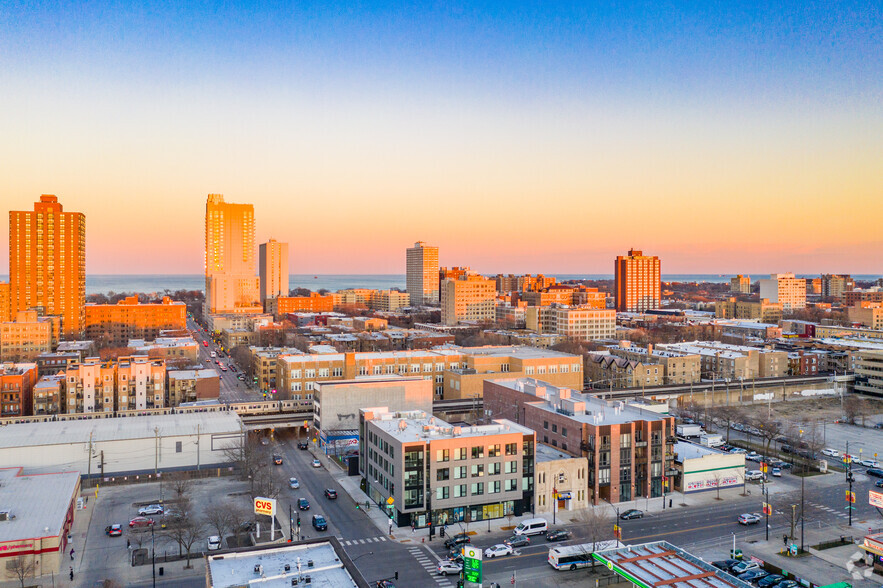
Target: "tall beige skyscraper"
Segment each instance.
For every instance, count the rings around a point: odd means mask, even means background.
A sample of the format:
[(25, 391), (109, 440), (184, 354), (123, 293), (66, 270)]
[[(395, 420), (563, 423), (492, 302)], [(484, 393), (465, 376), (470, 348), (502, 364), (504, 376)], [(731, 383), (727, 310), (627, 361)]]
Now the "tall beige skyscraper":
[(616, 310), (620, 312), (640, 312), (660, 307), (661, 297), (661, 263), (659, 258), (655, 256), (644, 256), (642, 251), (631, 249), (626, 256), (617, 256), (615, 263), (615, 286)]
[(209, 193), (206, 204), (205, 229), (205, 261), (206, 295), (205, 314), (258, 313), (262, 311), (259, 296), (259, 279), (255, 274), (255, 226), (253, 205), (225, 203), (223, 195)]
[(424, 242), (418, 241), (414, 246), (406, 250), (406, 283), (411, 305), (417, 306), (422, 305), (439, 305), (439, 280), (438, 247), (426, 246)]
[(39, 314), (47, 316), (53, 315), (61, 317), (61, 334), (73, 336), (81, 334), (84, 325), (85, 289), (85, 214), (77, 212), (64, 212), (55, 195), (41, 195), (39, 202), (35, 203), (33, 211), (9, 211), (9, 260), (10, 276), (9, 311), (13, 317), (18, 311), (37, 310)]
[(289, 291), (289, 268), (288, 243), (282, 243), (272, 239), (259, 245), (259, 253), (260, 301), (264, 306), (267, 299), (282, 296), (287, 296)]

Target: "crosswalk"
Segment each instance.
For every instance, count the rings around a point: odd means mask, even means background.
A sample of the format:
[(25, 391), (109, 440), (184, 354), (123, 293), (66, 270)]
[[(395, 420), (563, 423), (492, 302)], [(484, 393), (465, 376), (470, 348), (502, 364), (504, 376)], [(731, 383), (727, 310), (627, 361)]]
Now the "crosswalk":
[(383, 536), (377, 536), (375, 537), (365, 538), (361, 539), (345, 540), (341, 540), (341, 544), (345, 546), (349, 546), (387, 541), (388, 539)]
[[(454, 583), (446, 577), (437, 575), (437, 556), (430, 557), (430, 552), (423, 547), (414, 545), (407, 548), (408, 551), (435, 581), (440, 588), (454, 588)], [(433, 561), (432, 557), (436, 557), (436, 561)]]
[(844, 519), (848, 519), (848, 513), (844, 511), (839, 511), (835, 509), (828, 506), (809, 502), (808, 505), (835, 515)]

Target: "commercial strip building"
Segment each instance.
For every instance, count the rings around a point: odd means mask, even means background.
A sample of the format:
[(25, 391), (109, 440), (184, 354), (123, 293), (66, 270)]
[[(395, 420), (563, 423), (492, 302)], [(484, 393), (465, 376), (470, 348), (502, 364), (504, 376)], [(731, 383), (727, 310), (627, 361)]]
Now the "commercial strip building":
[(104, 361), (97, 358), (89, 358), (82, 362), (71, 365), (65, 371), (65, 413), (83, 413), (110, 412), (124, 410), (141, 410), (151, 408), (163, 408), (166, 404), (165, 384), (166, 376), (166, 367), (163, 359), (153, 359), (143, 356), (125, 356), (113, 361)]
[(25, 581), (30, 582), (32, 577), (59, 574), (67, 553), (68, 537), (73, 525), (77, 501), (80, 491), (80, 474), (75, 472), (24, 474), (21, 467), (13, 466), (0, 469), (0, 560), (0, 581), (20, 581), (17, 570), (33, 569), (32, 573), (25, 574)]
[(674, 490), (687, 494), (709, 491), (715, 491), (719, 488), (743, 487), (745, 483), (745, 459), (744, 454), (735, 454), (696, 444), (678, 440), (674, 447), (674, 468), (678, 471), (672, 477)]
[(406, 250), (406, 285), (411, 304), (415, 306), (434, 306), (440, 303), (439, 280), (438, 247), (428, 246), (422, 241), (417, 241), (413, 247)]
[(270, 545), (209, 552), (205, 555), (206, 565), (206, 588), (240, 588), (251, 585), (267, 588), (289, 588), (293, 586), (307, 586), (343, 588), (369, 588), (369, 584), (355, 566), (336, 537), (329, 536), (280, 545)]
[(469, 273), (457, 279), (445, 279), (440, 284), (441, 323), (445, 325), (455, 325), (465, 322), (493, 322), (495, 318), (495, 309), (496, 291), (495, 281), (482, 276)]
[(34, 211), (9, 211), (9, 240), (10, 314), (26, 310), (37, 310), (41, 316), (55, 316), (60, 317), (62, 335), (68, 336), (81, 335), (84, 325), (85, 285), (85, 214), (77, 212), (64, 212), (56, 196), (43, 194), (34, 206)]
[(230, 461), (225, 455), (225, 448), (239, 445), (243, 437), (242, 422), (233, 411), (163, 415), (150, 415), (121, 418), (101, 418), (10, 424), (0, 428), (0, 468), (28, 464), (28, 472), (41, 473), (73, 471), (82, 476), (109, 477), (220, 466)]
[(205, 315), (223, 314), (261, 313), (263, 309), (260, 304), (260, 279), (255, 274), (255, 224), (253, 204), (226, 203), (222, 194), (209, 194), (206, 202), (205, 225)]
[(431, 524), (437, 526), (481, 521), (529, 511), (533, 505), (535, 431), (505, 419), (494, 420), (493, 424), (476, 426), (455, 426), (442, 421), (423, 411), (389, 412), (385, 407), (360, 410), (359, 443), (359, 470), (370, 498), (379, 505), (387, 505), (394, 522), (399, 526), (413, 525), (421, 527)]
[(592, 507), (587, 489), (588, 457), (577, 457), (563, 452), (551, 446), (537, 442), (535, 452), (535, 491), (533, 513), (537, 515), (549, 514), (555, 512), (579, 510)]
[(588, 499), (594, 506), (606, 500), (613, 503), (643, 497), (658, 498), (670, 488), (667, 478), (675, 474), (673, 449), (675, 442), (673, 417), (618, 402), (610, 402), (566, 388), (557, 387), (533, 378), (487, 380), (484, 385), (484, 407), (491, 417), (510, 419), (536, 432), (538, 442), (551, 445), (570, 455), (588, 458), (588, 474), (584, 482)]
[(627, 256), (617, 256), (614, 269), (616, 310), (620, 312), (638, 312), (658, 308), (661, 301), (661, 263), (659, 258), (655, 256), (644, 256), (642, 251), (630, 249)]
[(616, 333), (616, 311), (590, 306), (580, 306), (576, 307), (562, 306), (556, 304), (551, 306), (529, 306), (525, 308), (525, 325), (527, 329), (535, 332), (557, 334), (571, 341), (585, 341), (614, 338)]
[(313, 424), (318, 433), (318, 440), (326, 454), (343, 455), (354, 452), (358, 447), (359, 421), (359, 409), (368, 406), (383, 406), (392, 411), (421, 411), (432, 414), (433, 382), (420, 377), (382, 376), (364, 376), (356, 379), (332, 381), (318, 384), (313, 397), (314, 411)]
[(785, 273), (781, 274), (771, 274), (769, 279), (759, 279), (759, 299), (766, 299), (773, 303), (781, 304), (783, 311), (799, 310), (806, 307), (806, 297), (807, 291), (805, 279), (798, 278), (792, 273)]
[(186, 330), (186, 303), (173, 301), (167, 296), (157, 303), (140, 303), (137, 296), (130, 296), (114, 304), (86, 304), (85, 309), (85, 336), (89, 339), (100, 341), (106, 346), (121, 346), (130, 339), (155, 339), (165, 330)]

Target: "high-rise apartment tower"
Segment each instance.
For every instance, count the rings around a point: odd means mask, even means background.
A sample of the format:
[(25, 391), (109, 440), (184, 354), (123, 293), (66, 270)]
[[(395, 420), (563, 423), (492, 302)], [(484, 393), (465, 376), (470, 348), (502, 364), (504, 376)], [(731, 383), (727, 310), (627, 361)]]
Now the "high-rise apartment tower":
[(631, 249), (626, 256), (617, 256), (615, 263), (615, 288), (616, 310), (620, 312), (638, 312), (658, 308), (660, 304), (661, 266), (659, 257), (653, 256), (644, 256), (642, 251)]
[(259, 253), (260, 301), (264, 306), (267, 299), (282, 296), (288, 296), (289, 290), (289, 270), (288, 243), (282, 243), (272, 239), (259, 245)]
[(221, 194), (209, 194), (206, 203), (205, 228), (205, 265), (206, 291), (205, 314), (249, 313), (261, 311), (259, 296), (259, 279), (255, 274), (255, 225), (253, 205), (226, 203)]
[(425, 305), (439, 305), (439, 280), (438, 247), (426, 246), (424, 242), (418, 241), (413, 247), (406, 250), (406, 284), (412, 306)]

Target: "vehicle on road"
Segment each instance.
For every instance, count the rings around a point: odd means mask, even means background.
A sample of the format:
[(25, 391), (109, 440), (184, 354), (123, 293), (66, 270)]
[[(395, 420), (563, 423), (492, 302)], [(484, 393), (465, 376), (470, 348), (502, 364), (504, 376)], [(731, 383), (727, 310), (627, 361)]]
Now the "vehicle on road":
[(840, 453), (836, 449), (826, 448), (821, 451), (821, 454), (827, 456), (832, 457), (836, 457), (834, 458), (840, 457)]
[(759, 523), (761, 519), (759, 515), (751, 513), (743, 513), (738, 518), (738, 522), (743, 525), (747, 525)]
[(210, 536), (207, 540), (207, 548), (209, 551), (218, 550), (221, 548), (221, 536)]
[(882, 488), (883, 488), (883, 479), (879, 480), (878, 479), (875, 483), (875, 487)]
[(870, 476), (883, 478), (883, 469), (872, 468), (868, 468), (865, 473)]
[(113, 524), (105, 528), (105, 533), (109, 536), (118, 536), (122, 535), (122, 524)]
[(440, 560), (437, 566), (437, 573), (440, 575), (445, 576), (449, 574), (458, 574), (462, 572), (463, 565), (450, 560)]
[(461, 545), (466, 544), (471, 542), (470, 536), (466, 533), (458, 533), (445, 540), (444, 545), (445, 549), (450, 549)]
[(148, 527), (154, 524), (154, 520), (151, 518), (139, 516), (134, 518), (129, 521), (129, 527), (131, 528)]
[(302, 450), (306, 450), (308, 449), (308, 445), (306, 441), (300, 441), (302, 442), (298, 442), (297, 447), (298, 445), (298, 449)]
[(208, 347), (208, 343), (207, 341), (203, 341), (203, 345), (204, 347)]
[(283, 461), (281, 455), (275, 454), (273, 456), (273, 463), (276, 465), (282, 465)]
[(754, 569), (759, 569), (760, 564), (754, 561), (747, 560), (749, 561), (741, 561), (736, 565), (731, 568), (731, 573), (736, 575), (741, 574)]
[(327, 488), (324, 491), (324, 493), (325, 497), (330, 500), (335, 500), (338, 496), (336, 490)]
[(548, 530), (548, 524), (546, 520), (542, 518), (534, 518), (525, 520), (519, 523), (514, 530), (514, 534), (519, 535), (528, 535), (545, 534)]
[(797, 588), (799, 585), (797, 581), (791, 580), (784, 580), (775, 585), (775, 588)]
[(530, 540), (528, 536), (524, 535), (513, 535), (504, 541), (505, 544), (509, 545), (514, 548), (519, 547), (527, 546), (530, 544)]
[(217, 357), (217, 353), (213, 351), (210, 353), (210, 357), (215, 358)]
[(550, 532), (546, 535), (546, 542), (553, 542), (564, 541), (570, 539), (572, 535), (570, 531), (563, 529), (560, 529)]
[(138, 513), (139, 516), (154, 515), (160, 515), (164, 513), (164, 509), (162, 505), (152, 504), (145, 507), (139, 508)]
[(317, 514), (312, 516), (312, 525), (315, 529), (319, 531), (323, 531), (327, 530), (327, 522), (323, 515)]
[(782, 475), (781, 469), (777, 467), (773, 467), (775, 468), (772, 468), (771, 475), (774, 477), (781, 477)]
[(643, 511), (636, 509), (629, 509), (620, 514), (620, 519), (625, 520), (638, 519), (643, 518)]
[(764, 480), (764, 474), (759, 470), (750, 470), (745, 473), (745, 480), (749, 481)]
[(861, 460), (860, 459), (859, 464), (865, 467), (874, 468), (879, 468), (879, 464), (876, 460), (866, 459), (865, 460)]
[(383, 579), (385, 580), (378, 580), (376, 583), (376, 588), (396, 588), (396, 586), (391, 580), (387, 580)]
[(504, 544), (497, 544), (484, 550), (484, 558), (493, 558), (499, 556), (504, 556), (513, 554), (513, 549), (511, 546)]
[(298, 478), (293, 477), (289, 479), (289, 487), (292, 489), (298, 489), (299, 487), (299, 483), (297, 479)]
[(310, 506), (309, 501), (305, 498), (299, 498), (298, 501), (298, 506), (299, 510), (309, 510)]
[(261, 440), (261, 444), (262, 446), (266, 446), (269, 444), (269, 440), (266, 438), (262, 438)]
[(313, 459), (311, 464), (313, 468), (317, 468), (321, 467), (321, 464), (319, 460), (317, 459)]
[(593, 559), (591, 555), (593, 551), (600, 551), (622, 547), (623, 544), (615, 540), (575, 545), (563, 546), (557, 546), (550, 549), (547, 560), (550, 565), (557, 570), (573, 570), (591, 565)]

